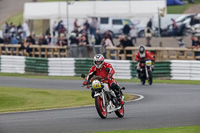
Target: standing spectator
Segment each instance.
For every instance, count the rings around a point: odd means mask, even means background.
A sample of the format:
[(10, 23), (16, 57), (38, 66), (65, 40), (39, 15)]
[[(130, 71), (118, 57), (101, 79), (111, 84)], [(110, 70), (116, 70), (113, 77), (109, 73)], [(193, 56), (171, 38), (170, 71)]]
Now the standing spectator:
[(102, 49), (101, 45), (102, 41), (102, 36), (101, 38), (100, 31), (98, 30), (96, 30), (95, 43), (94, 50), (93, 50), (95, 55), (98, 54), (102, 54)]
[(55, 37), (57, 28), (56, 23), (56, 22), (55, 20), (52, 27), (53, 31), (53, 37)]
[(131, 29), (129, 25), (128, 26), (128, 22), (127, 21), (123, 28), (123, 33), (128, 36)]
[(130, 33), (131, 41), (133, 42), (134, 39), (134, 44), (138, 43), (137, 42), (137, 29), (136, 31), (135, 27), (131, 27)]
[(86, 47), (87, 43), (87, 42), (86, 38), (83, 34), (80, 39), (78, 50), (79, 50), (78, 54), (79, 52), (79, 57), (89, 57), (89, 56), (91, 53), (90, 47)]
[(8, 31), (9, 27), (9, 26), (7, 22), (5, 22), (2, 26), (2, 30), (3, 36), (6, 36), (9, 30)]
[[(122, 48), (123, 50), (124, 46), (124, 36), (120, 35), (119, 34), (118, 40), (119, 38), (119, 44), (116, 46)], [(119, 54), (123, 54), (125, 52), (122, 50), (120, 50)]]
[(62, 24), (63, 26), (63, 21), (61, 21), (63, 20), (59, 21), (57, 26), (56, 29), (58, 33), (58, 36), (60, 36), (61, 32)]
[(152, 30), (148, 27), (146, 27), (145, 32), (146, 41), (146, 45), (147, 47), (151, 47), (151, 42), (152, 34)]
[(150, 19), (147, 24), (147, 28), (148, 26), (151, 30), (152, 28), (152, 19)]
[[(123, 46), (123, 49), (127, 47), (134, 47), (134, 45), (131, 40), (128, 39), (128, 36), (125, 36), (124, 38), (124, 42), (122, 46)], [(132, 51), (131, 50), (127, 50), (126, 53), (127, 54), (132, 54)], [(127, 60), (132, 60), (132, 57), (126, 57)]]
[(96, 36), (96, 31), (98, 26), (98, 22), (97, 18), (93, 17), (92, 20), (91, 24), (90, 25), (90, 34)]
[[(107, 35), (103, 40), (103, 45), (106, 50), (106, 47), (113, 47), (113, 44), (111, 40)], [(106, 57), (106, 51), (105, 49), (103, 53), (104, 57)], [(114, 51), (112, 50), (110, 50), (110, 53), (114, 53)], [(113, 57), (112, 59), (114, 59)]]
[[(192, 46), (191, 47), (187, 47), (187, 48), (192, 49), (199, 49), (200, 47), (200, 40), (195, 36), (193, 34), (191, 38), (192, 42)], [(195, 56), (200, 56), (200, 52), (195, 52)], [(198, 60), (200, 60), (199, 58)]]
[(17, 31), (16, 26), (15, 25), (11, 25), (10, 30), (9, 31), (11, 36), (14, 35), (12, 36), (16, 35)]
[(172, 31), (173, 29), (172, 33), (175, 38), (177, 36), (178, 28), (175, 20), (173, 18), (171, 19), (173, 24), (172, 25)]
[(29, 33), (29, 30), (28, 23), (25, 21), (22, 26), (23, 28), (23, 32), (24, 34), (23, 39), (27, 39), (26, 38)]
[(86, 27), (86, 31), (88, 35), (89, 34), (90, 24), (89, 25), (87, 18), (84, 24), (84, 26)]
[(102, 41), (102, 36), (101, 38), (100, 31), (98, 29), (96, 32), (95, 43), (95, 45), (100, 45)]
[(78, 24), (78, 19), (76, 18), (74, 22), (74, 28), (79, 28), (80, 26)]

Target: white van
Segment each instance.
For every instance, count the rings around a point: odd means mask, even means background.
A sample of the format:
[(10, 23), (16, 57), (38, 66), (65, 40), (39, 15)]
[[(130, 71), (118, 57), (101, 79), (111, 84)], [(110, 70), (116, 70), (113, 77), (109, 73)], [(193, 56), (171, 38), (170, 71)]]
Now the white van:
[(133, 22), (129, 19), (122, 18), (106, 17), (97, 17), (99, 23), (100, 33), (102, 34), (107, 30), (108, 30), (113, 33), (114, 37), (116, 37), (121, 34), (122, 34), (122, 30), (124, 26), (126, 23), (127, 22), (131, 28), (132, 25), (133, 26), (136, 28), (137, 32), (139, 37), (143, 37), (144, 35), (144, 31), (145, 27), (138, 27), (132, 23)]

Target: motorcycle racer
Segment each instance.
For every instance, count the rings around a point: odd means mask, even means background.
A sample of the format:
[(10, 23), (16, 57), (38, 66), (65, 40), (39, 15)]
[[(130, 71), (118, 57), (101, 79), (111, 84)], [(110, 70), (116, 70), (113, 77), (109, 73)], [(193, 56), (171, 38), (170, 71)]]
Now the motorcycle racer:
[[(83, 85), (88, 85), (88, 83), (94, 75), (95, 76), (100, 76), (102, 80), (103, 79), (106, 79), (104, 78), (108, 79), (108, 83), (110, 87), (115, 93), (117, 98), (121, 105), (125, 104), (123, 103), (125, 102), (121, 99), (120, 88), (118, 84), (114, 79), (113, 76), (115, 73), (115, 71), (110, 63), (104, 62), (104, 56), (100, 54), (98, 54), (94, 56), (94, 66), (91, 67), (89, 71), (89, 73), (87, 77), (86, 81), (83, 82)], [(92, 92), (92, 97), (94, 97), (94, 92)]]
[(136, 70), (137, 68), (138, 77), (140, 77), (140, 72), (139, 74), (140, 70), (139, 72), (140, 68), (140, 62), (143, 61), (147, 60), (148, 59), (152, 60), (154, 63), (155, 59), (155, 58), (152, 57), (152, 54), (146, 51), (144, 46), (142, 44), (139, 48), (139, 52), (136, 54), (135, 59), (137, 61), (138, 61), (137, 66)]

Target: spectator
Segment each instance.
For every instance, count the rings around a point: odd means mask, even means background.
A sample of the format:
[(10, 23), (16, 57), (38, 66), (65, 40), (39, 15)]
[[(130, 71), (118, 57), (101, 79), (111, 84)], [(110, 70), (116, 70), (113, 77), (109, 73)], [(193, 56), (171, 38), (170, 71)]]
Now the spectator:
[[(191, 38), (192, 42), (192, 46), (190, 47), (186, 47), (189, 49), (199, 49), (200, 47), (200, 40), (195, 36), (193, 34)], [(195, 52), (195, 56), (200, 56), (200, 52)], [(199, 59), (198, 58), (198, 60), (199, 60)]]
[(104, 42), (104, 46), (107, 47), (113, 47), (113, 44), (110, 38), (107, 36), (106, 38), (105, 36)]
[(113, 37), (113, 33), (108, 30), (105, 31), (103, 36), (105, 37), (103, 38), (109, 38), (114, 46)]
[[(124, 36), (120, 35), (119, 34), (118, 40), (119, 38), (119, 45), (116, 46), (119, 47), (123, 49), (124, 47)], [(120, 50), (119, 54), (123, 54), (125, 52), (122, 50)]]
[(60, 38), (56, 44), (58, 46), (67, 46), (68, 43), (66, 38), (65, 38), (64, 34), (61, 34)]
[(88, 34), (89, 33), (90, 25), (88, 22), (87, 18), (84, 24), (84, 25), (86, 28), (86, 33)]
[(83, 35), (82, 34), (80, 41), (79, 46), (83, 46), (87, 45), (87, 41), (85, 36)]
[(54, 21), (54, 23), (52, 27), (53, 31), (53, 37), (55, 37), (57, 28), (56, 23), (56, 21)]
[[(124, 38), (124, 42), (122, 46), (124, 47), (122, 48), (130, 47), (134, 47), (134, 45), (131, 40), (128, 39), (128, 36), (125, 36)], [(126, 53), (127, 54), (132, 54), (132, 51), (131, 50), (127, 50)], [(132, 57), (126, 57), (127, 60), (132, 60)]]
[(14, 35), (12, 36), (16, 35), (17, 31), (16, 27), (14, 26), (16, 25), (12, 25), (11, 24), (10, 29), (9, 31), (11, 36)]
[(123, 33), (128, 36), (131, 29), (129, 25), (128, 26), (128, 22), (127, 21), (123, 28)]
[(83, 26), (83, 28), (80, 32), (80, 34), (81, 34), (85, 33), (88, 37), (87, 29), (86, 31), (86, 26)]
[(133, 40), (134, 40), (134, 44), (138, 43), (137, 42), (137, 29), (136, 31), (135, 27), (131, 27), (130, 34), (131, 40), (133, 44)]
[(36, 35), (31, 35), (27, 37), (27, 41), (31, 42), (31, 44), (36, 44), (35, 41), (34, 36)]
[[(109, 36), (107, 36), (103, 39), (103, 43), (104, 49), (106, 49), (106, 47), (113, 47), (113, 44)], [(103, 54), (105, 58), (106, 56), (106, 50), (103, 50), (104, 51)], [(110, 50), (110, 53), (114, 53), (114, 51), (112, 50)], [(115, 59), (113, 57), (110, 58)]]
[(74, 28), (79, 28), (80, 26), (78, 24), (78, 19), (75, 19), (74, 24)]
[(97, 18), (93, 17), (92, 20), (91, 24), (90, 25), (90, 34), (96, 36), (96, 31), (98, 27), (98, 22)]
[(98, 29), (96, 32), (95, 40), (95, 44), (93, 52), (94, 50), (94, 54), (102, 54), (102, 49), (101, 45), (102, 41), (102, 36), (101, 38), (100, 32)]
[(23, 33), (23, 39), (26, 39), (27, 35), (28, 35), (29, 31), (28, 23), (25, 21), (22, 26), (23, 27), (23, 31), (24, 35)]
[(148, 26), (151, 30), (152, 28), (152, 19), (150, 19), (147, 24), (147, 28)]
[(76, 33), (72, 32), (69, 39), (70, 41), (70, 45), (76, 45), (76, 47), (79, 43), (78, 39), (76, 37)]
[(77, 27), (73, 29), (75, 30), (72, 31), (72, 33), (75, 33), (77, 38), (79, 34), (79, 32)]
[(63, 26), (63, 21), (61, 21), (63, 20), (59, 21), (57, 26), (56, 29), (57, 33), (58, 31), (58, 36), (60, 36), (61, 32), (62, 24)]
[(0, 44), (3, 44), (4, 43), (4, 39), (0, 37)]
[(172, 26), (172, 31), (173, 29), (172, 33), (175, 38), (177, 36), (178, 28), (178, 27), (175, 20), (173, 18), (171, 19), (173, 23)]
[(38, 45), (48, 45), (48, 43), (43, 34), (42, 36), (40, 36), (38, 43)]
[(151, 42), (152, 34), (152, 30), (148, 27), (146, 27), (145, 32), (146, 41), (146, 45), (147, 47), (151, 47)]
[(11, 36), (11, 40), (10, 44), (18, 44), (18, 39), (17, 41), (16, 36), (13, 35)]
[(22, 26), (23, 28), (23, 30), (24, 34), (23, 39), (26, 39), (27, 35), (28, 35), (29, 31), (28, 23), (25, 21)]
[(50, 33), (48, 34), (47, 35), (47, 41), (48, 45), (54, 46), (53, 45), (53, 40)]
[(95, 41), (95, 45), (100, 45), (102, 41), (102, 36), (101, 38), (100, 31), (98, 29), (96, 32)]

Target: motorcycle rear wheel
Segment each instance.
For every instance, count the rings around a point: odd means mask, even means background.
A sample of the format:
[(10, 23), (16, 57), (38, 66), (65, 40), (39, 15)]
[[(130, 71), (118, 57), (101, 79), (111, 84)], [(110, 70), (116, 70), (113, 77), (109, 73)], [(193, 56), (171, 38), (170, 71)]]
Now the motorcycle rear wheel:
[(116, 115), (120, 118), (124, 117), (124, 106), (122, 106), (122, 108), (116, 111), (115, 112)]
[(96, 109), (99, 115), (102, 119), (106, 119), (107, 117), (107, 108), (105, 107), (103, 107), (103, 100), (100, 96), (96, 96), (98, 97), (95, 97), (95, 103)]

